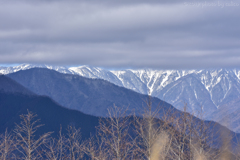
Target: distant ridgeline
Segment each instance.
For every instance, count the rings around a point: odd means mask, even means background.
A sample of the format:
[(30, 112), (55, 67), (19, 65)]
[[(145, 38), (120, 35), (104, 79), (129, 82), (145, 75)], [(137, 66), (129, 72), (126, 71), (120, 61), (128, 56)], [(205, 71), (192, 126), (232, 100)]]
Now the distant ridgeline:
[[(38, 65), (24, 64), (23, 65), (12, 67), (0, 67), (0, 73), (7, 74), (21, 84), (27, 88), (32, 87), (24, 82), (20, 82), (18, 77), (9, 73), (11, 73), (36, 67), (43, 68), (47, 68), (51, 70), (55, 70), (61, 73), (75, 75), (80, 75), (84, 77), (98, 79), (106, 80), (116, 85), (127, 88), (139, 93), (146, 94), (150, 94), (151, 96), (159, 98), (174, 106), (176, 108), (183, 111), (185, 106), (189, 113), (196, 115), (201, 115), (201, 118), (208, 120), (213, 120), (222, 124), (234, 131), (240, 132), (239, 126), (240, 122), (239, 116), (240, 112), (239, 106), (240, 106), (240, 69), (222, 69), (200, 70), (156, 70), (148, 69), (134, 70), (130, 69), (118, 71), (107, 70), (96, 67), (83, 66), (77, 67), (71, 67), (69, 68), (61, 66)], [(59, 95), (55, 95), (51, 92), (45, 93), (39, 90), (35, 93), (49, 96), (62, 105), (71, 108), (76, 108), (74, 104), (80, 104), (79, 99), (73, 99), (68, 105), (64, 104), (65, 99), (59, 100), (55, 99)], [(87, 113), (99, 116), (104, 116), (105, 113), (94, 113), (95, 110), (88, 110)], [(86, 95), (82, 95), (82, 98), (86, 98)], [(74, 98), (76, 95), (72, 95)], [(111, 102), (108, 104), (111, 106)], [(129, 105), (126, 102), (125, 105)]]
[[(126, 139), (121, 139), (120, 143), (127, 144), (131, 144), (143, 146), (141, 139), (149, 133), (156, 139), (152, 142), (164, 143), (158, 138), (164, 137), (166, 146), (171, 144), (172, 153), (177, 151), (174, 145), (181, 146), (184, 152), (182, 156), (186, 157), (191, 156), (190, 148), (201, 143), (204, 151), (218, 155), (222, 150), (226, 143), (234, 148), (228, 147), (228, 154), (231, 152), (230, 156), (237, 156), (235, 154), (239, 144), (236, 144), (240, 138), (240, 134), (231, 131), (215, 122), (201, 120), (185, 112), (181, 112), (169, 104), (156, 98), (140, 94), (128, 89), (114, 85), (104, 80), (98, 79), (90, 79), (78, 75), (64, 74), (44, 68), (35, 68), (27, 70), (21, 71), (4, 76), (0, 76), (0, 134), (4, 134), (6, 129), (12, 134), (17, 132), (12, 129), (16, 129), (16, 125), (21, 121), (19, 115), (26, 115), (30, 112), (38, 115), (37, 119), (41, 119), (39, 123), (44, 124), (36, 133), (36, 137), (48, 132), (52, 132), (51, 137), (59, 138), (59, 132), (62, 127), (62, 134), (66, 137), (70, 135), (69, 130), (65, 130), (70, 126), (76, 128), (80, 128), (82, 140), (86, 140), (91, 136), (98, 135), (99, 140), (106, 142), (113, 143), (113, 139), (119, 130), (115, 127), (125, 127), (121, 130)], [(115, 105), (120, 110), (110, 110), (110, 116), (108, 110)], [(136, 116), (124, 116), (134, 112), (138, 115)], [(110, 147), (107, 143), (100, 143), (107, 148)], [(114, 129), (108, 130), (106, 127), (114, 126)], [(130, 141), (136, 138), (138, 138), (137, 143)], [(132, 146), (129, 151), (136, 153)], [(117, 120), (122, 125), (115, 126)], [(144, 152), (140, 152), (145, 156), (149, 155)], [(150, 122), (153, 128), (149, 130)], [(164, 155), (169, 157), (173, 153)], [(2, 143), (2, 138), (0, 138), (0, 143)], [(125, 110), (129, 112), (124, 114)], [(96, 116), (105, 116), (101, 118)], [(132, 143), (126, 143), (127, 140)], [(83, 153), (89, 153), (89, 150)], [(140, 131), (144, 128), (144, 132)], [(157, 119), (158, 115), (160, 119)]]

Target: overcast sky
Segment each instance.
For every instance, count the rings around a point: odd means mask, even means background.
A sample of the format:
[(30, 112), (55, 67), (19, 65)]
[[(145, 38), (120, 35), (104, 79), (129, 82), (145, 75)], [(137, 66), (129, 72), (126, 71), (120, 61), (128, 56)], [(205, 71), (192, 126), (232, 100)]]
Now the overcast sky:
[(88, 65), (113, 68), (136, 68), (181, 69), (204, 68), (235, 67), (240, 67), (240, 0), (227, 1), (223, 0), (216, 1), (210, 0), (148, 0), (0, 0), (0, 64), (33, 63), (39, 63), (63, 65)]

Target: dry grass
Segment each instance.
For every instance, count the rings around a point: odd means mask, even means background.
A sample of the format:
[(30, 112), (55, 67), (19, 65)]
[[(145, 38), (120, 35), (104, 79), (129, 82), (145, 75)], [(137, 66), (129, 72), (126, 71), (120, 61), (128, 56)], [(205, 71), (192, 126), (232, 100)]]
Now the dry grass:
[(169, 140), (168, 136), (165, 132), (161, 132), (163, 133), (160, 133), (156, 140), (156, 141), (153, 145), (151, 151), (152, 149), (150, 157), (151, 160), (164, 160), (167, 155), (166, 156), (167, 150), (166, 152), (167, 148), (168, 144), (169, 144)]

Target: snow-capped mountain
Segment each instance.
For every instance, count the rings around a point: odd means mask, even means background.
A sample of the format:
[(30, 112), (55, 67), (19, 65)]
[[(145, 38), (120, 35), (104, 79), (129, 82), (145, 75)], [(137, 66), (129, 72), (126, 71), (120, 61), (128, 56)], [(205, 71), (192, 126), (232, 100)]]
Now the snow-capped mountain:
[[(81, 66), (79, 67), (73, 67), (69, 68), (69, 71), (75, 74), (81, 75), (81, 76), (89, 78), (97, 78), (106, 80), (115, 84), (119, 86), (122, 86), (122, 84), (121, 80), (111, 72), (107, 70), (102, 69), (97, 67)], [(61, 73), (63, 73), (62, 71)]]
[[(229, 107), (230, 110), (232, 105), (237, 103), (230, 103), (239, 99), (240, 97), (240, 70), (236, 69), (222, 69), (200, 70), (160, 70), (144, 69), (134, 70), (130, 69), (117, 71), (118, 70), (107, 70), (96, 67), (83, 66), (66, 68), (66, 67), (43, 65), (33, 65), (25, 64), (15, 67), (0, 67), (0, 73), (5, 74), (36, 67), (47, 68), (63, 73), (80, 75), (89, 78), (96, 78), (103, 79), (115, 84), (135, 91), (144, 94), (149, 94), (152, 96), (157, 97), (171, 104), (178, 109), (183, 110), (186, 105), (187, 111), (196, 115), (203, 114), (205, 119), (214, 120), (216, 119), (211, 115), (218, 116), (217, 121), (219, 121), (218, 110), (223, 108)], [(237, 106), (232, 106), (236, 111)]]
[(0, 74), (7, 74), (16, 72), (22, 70), (26, 70), (32, 68), (46, 68), (55, 70), (62, 73), (71, 74), (75, 74), (68, 69), (68, 68), (61, 66), (56, 66), (46, 65), (42, 65), (26, 64), (22, 64), (18, 66), (8, 67), (0, 67)]

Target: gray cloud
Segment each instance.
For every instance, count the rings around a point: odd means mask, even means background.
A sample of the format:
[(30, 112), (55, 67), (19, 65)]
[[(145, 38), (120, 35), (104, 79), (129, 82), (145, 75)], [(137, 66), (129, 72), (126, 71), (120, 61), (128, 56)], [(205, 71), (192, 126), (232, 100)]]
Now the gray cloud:
[(95, 0), (83, 0), (79, 1), (73, 0), (44, 1), (14, 0), (0, 0), (0, 63), (22, 63), (26, 62), (35, 63), (43, 63), (69, 65), (77, 65), (86, 64), (95, 66), (112, 67), (136, 67), (167, 68), (195, 68), (218, 67), (240, 67), (240, 1), (205, 1), (201, 0), (171, 1), (160, 1), (152, 0), (148, 1), (136, 0), (127, 0), (115, 1), (105, 0), (101, 1)]

